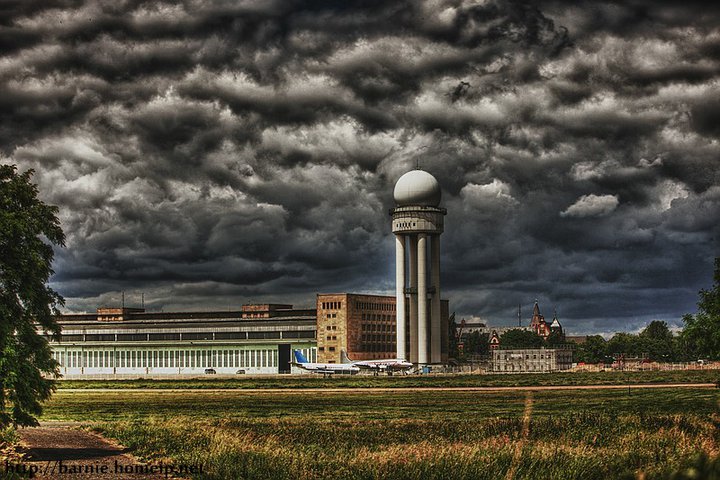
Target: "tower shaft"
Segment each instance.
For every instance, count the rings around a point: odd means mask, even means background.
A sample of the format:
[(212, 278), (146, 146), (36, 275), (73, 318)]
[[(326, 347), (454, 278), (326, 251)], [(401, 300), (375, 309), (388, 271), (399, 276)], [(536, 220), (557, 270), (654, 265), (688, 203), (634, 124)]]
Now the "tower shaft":
[[(441, 323), (440, 274), (440, 235), (443, 231), (443, 218), (446, 213), (445, 209), (427, 206), (401, 206), (392, 210), (393, 224), (393, 232), (396, 238), (396, 286), (397, 324), (396, 329), (397, 355), (418, 365), (437, 364), (442, 363), (443, 339)], [(405, 338), (410, 339), (406, 347)]]

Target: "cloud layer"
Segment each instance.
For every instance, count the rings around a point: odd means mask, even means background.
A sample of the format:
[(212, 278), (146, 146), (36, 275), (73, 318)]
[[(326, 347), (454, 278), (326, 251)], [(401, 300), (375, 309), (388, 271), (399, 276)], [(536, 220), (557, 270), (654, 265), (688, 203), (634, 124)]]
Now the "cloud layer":
[(589, 194), (581, 197), (564, 211), (560, 212), (560, 217), (577, 217), (577, 218), (606, 216), (616, 209), (619, 203), (617, 195), (599, 195)]
[(448, 213), (442, 251), (444, 292), (458, 316), (480, 315), (495, 324), (512, 323), (518, 302), (528, 306), (538, 297), (546, 313), (556, 306), (562, 322), (574, 332), (603, 332), (637, 328), (655, 318), (678, 324), (681, 313), (693, 311), (698, 289), (709, 285), (720, 225), (720, 11), (706, 4), (608, 3), (540, 3), (443, 1), (407, 2), (236, 2), (191, 0), (183, 3), (51, 1), (9, 3), (0, 19), (0, 161), (34, 169), (44, 200), (59, 205), (69, 248), (58, 251), (53, 286), (65, 296), (70, 310), (92, 310), (99, 304), (118, 303), (121, 290), (132, 300), (144, 292), (149, 308), (225, 308), (247, 302), (272, 300), (311, 304), (317, 291), (393, 292), (394, 264), (389, 217), (394, 181), (418, 163), (439, 179)]

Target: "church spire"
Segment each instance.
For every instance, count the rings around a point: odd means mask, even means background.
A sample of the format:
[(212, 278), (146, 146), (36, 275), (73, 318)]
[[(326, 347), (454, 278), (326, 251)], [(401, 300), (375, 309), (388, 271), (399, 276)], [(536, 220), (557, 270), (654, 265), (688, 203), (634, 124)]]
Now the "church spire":
[(535, 303), (533, 309), (533, 317), (538, 316), (540, 316), (540, 313), (538, 301), (539, 300), (535, 299)]
[(541, 322), (544, 321), (544, 317), (540, 313), (539, 305), (537, 300), (536, 298), (535, 303), (533, 308), (533, 312), (530, 324), (531, 328), (532, 326), (537, 331)]

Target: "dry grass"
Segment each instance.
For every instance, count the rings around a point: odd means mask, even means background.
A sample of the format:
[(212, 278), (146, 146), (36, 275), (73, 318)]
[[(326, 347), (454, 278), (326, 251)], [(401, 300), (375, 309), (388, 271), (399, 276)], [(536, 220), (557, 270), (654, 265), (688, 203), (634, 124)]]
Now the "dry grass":
[[(712, 459), (718, 455), (719, 429), (718, 391), (712, 389), (682, 390), (663, 389), (629, 394), (625, 391), (534, 392), (529, 403), (525, 393), (416, 392), (411, 394), (329, 393), (286, 395), (228, 392), (222, 395), (201, 392), (140, 394), (67, 395), (71, 412), (85, 401), (82, 415), (100, 421), (100, 428), (147, 459), (170, 459), (178, 463), (203, 464), (205, 475), (197, 478), (350, 479), (537, 478), (666, 478), (674, 471), (689, 466), (700, 454)], [(121, 410), (125, 419), (119, 420), (107, 413)], [(57, 395), (56, 400), (61, 408), (64, 395)]]

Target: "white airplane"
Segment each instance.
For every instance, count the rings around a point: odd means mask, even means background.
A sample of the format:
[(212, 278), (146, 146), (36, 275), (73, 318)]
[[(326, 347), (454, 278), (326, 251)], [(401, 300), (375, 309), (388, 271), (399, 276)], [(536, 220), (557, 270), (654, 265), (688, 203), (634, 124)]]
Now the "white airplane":
[(395, 372), (400, 372), (405, 373), (415, 365), (403, 359), (396, 358), (394, 359), (380, 359), (374, 360), (354, 361), (350, 360), (345, 351), (341, 349), (341, 360), (342, 364), (355, 366), (361, 369), (373, 370), (375, 374), (385, 372), (389, 375), (391, 375)]
[(339, 364), (331, 363), (312, 363), (308, 361), (301, 351), (297, 350), (294, 350), (294, 354), (296, 361), (294, 364), (305, 370), (315, 373), (320, 373), (326, 376), (329, 375), (354, 375), (360, 372), (360, 368), (353, 365), (340, 363)]

